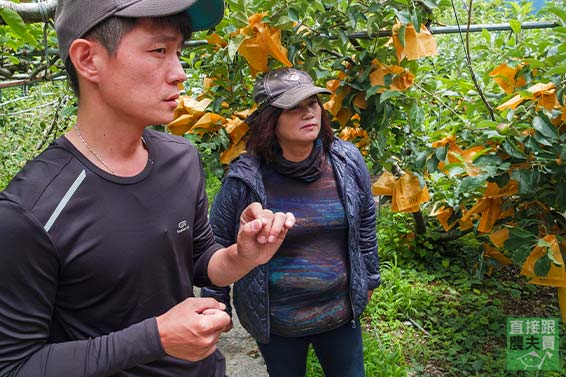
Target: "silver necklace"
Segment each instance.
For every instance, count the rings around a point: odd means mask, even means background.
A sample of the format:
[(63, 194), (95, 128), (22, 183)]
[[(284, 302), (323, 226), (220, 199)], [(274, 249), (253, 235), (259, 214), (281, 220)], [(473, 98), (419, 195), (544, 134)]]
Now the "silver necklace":
[(79, 124), (75, 125), (75, 129), (80, 139), (83, 144), (94, 157), (113, 175), (117, 175), (116, 174), (112, 168), (103, 160), (101, 156), (99, 156), (97, 152), (91, 147), (89, 145), (82, 136), (79, 129), (78, 125)]

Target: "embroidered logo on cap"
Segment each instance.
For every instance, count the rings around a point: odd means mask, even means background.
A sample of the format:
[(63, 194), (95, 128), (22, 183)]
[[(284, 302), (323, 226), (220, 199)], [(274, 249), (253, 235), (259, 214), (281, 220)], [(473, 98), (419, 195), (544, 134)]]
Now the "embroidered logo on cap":
[(293, 81), (299, 83), (301, 81), (299, 76), (297, 73), (290, 71), (286, 72), (285, 73), (281, 78), (282, 80), (287, 81)]

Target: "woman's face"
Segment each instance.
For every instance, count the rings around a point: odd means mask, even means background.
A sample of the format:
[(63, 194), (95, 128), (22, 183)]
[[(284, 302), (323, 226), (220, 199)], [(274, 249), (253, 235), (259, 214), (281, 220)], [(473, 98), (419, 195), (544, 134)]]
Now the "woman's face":
[(311, 147), (319, 134), (321, 126), (321, 114), (322, 110), (315, 95), (304, 100), (291, 109), (283, 110), (279, 117), (278, 122), (276, 126), (275, 133), (277, 140), (284, 152), (288, 146), (296, 148), (300, 146)]

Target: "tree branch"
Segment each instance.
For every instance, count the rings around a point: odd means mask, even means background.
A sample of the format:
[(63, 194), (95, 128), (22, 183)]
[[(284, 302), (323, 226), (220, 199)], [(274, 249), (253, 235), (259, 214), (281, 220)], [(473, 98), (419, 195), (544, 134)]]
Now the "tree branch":
[[(32, 23), (45, 21), (44, 17), (53, 18), (57, 4), (57, 0), (49, 0), (39, 3), (17, 3), (5, 0), (0, 0), (0, 9), (9, 9), (14, 11), (20, 15), (25, 23)], [(0, 24), (5, 24), (4, 20), (0, 16)], [(42, 16), (42, 6), (44, 13)]]
[(468, 12), (468, 16), (466, 32), (466, 41), (464, 42), (460, 25), (455, 5), (453, 0), (451, 2), (455, 18), (458, 28), (461, 40), (463, 45), (466, 58), (466, 64), (470, 72), (473, 83), (482, 101), (485, 105), (488, 110), (491, 119), (495, 121), (495, 117), (492, 108), (484, 94), (478, 82), (473, 68), (470, 54), (469, 49), (469, 40), (471, 20), (473, 0), (470, 0), (467, 12)]
[(445, 103), (442, 99), (433, 93), (427, 90), (423, 87), (421, 86), (417, 83), (413, 82), (413, 86), (414, 86), (418, 89), (423, 91), (427, 94), (433, 98), (441, 105), (457, 117), (464, 123), (469, 126), (470, 124), (469, 120), (465, 118), (457, 112), (450, 106)]
[(470, 71), (472, 79), (477, 90), (481, 98), (490, 114), (491, 120), (495, 122), (495, 117), (492, 108), (484, 94), (478, 82), (473, 68), (470, 54), (469, 39), (470, 34), (469, 29), (470, 29), (472, 12), (473, 0), (470, 0), (468, 11), (468, 15), (466, 35), (466, 52), (467, 64)]
[(463, 231), (458, 230), (457, 228), (454, 228), (447, 232), (440, 233), (439, 236), (438, 240), (442, 242), (453, 241), (462, 237), (467, 234), (472, 232), (475, 229), (471, 228), (467, 229)]

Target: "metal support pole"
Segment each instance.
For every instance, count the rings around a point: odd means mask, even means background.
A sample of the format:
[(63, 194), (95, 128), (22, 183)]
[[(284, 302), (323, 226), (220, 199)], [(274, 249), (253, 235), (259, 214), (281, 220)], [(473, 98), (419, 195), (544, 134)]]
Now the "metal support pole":
[[(512, 29), (510, 23), (501, 23), (499, 24), (482, 24), (472, 25), (468, 28), (465, 26), (435, 26), (428, 28), (432, 34), (450, 34), (464, 32), (481, 32), (484, 28), (488, 31), (511, 31)], [(377, 33), (371, 34), (371, 35), (366, 32), (356, 32), (349, 35), (349, 38), (362, 39), (373, 39), (381, 37), (388, 37), (392, 36), (392, 30), (382, 30)], [(551, 21), (546, 21), (544, 22), (525, 22), (521, 24), (521, 28), (526, 30), (552, 28), (560, 26), (557, 22)], [(327, 35), (327, 39), (337, 39), (337, 36)]]

